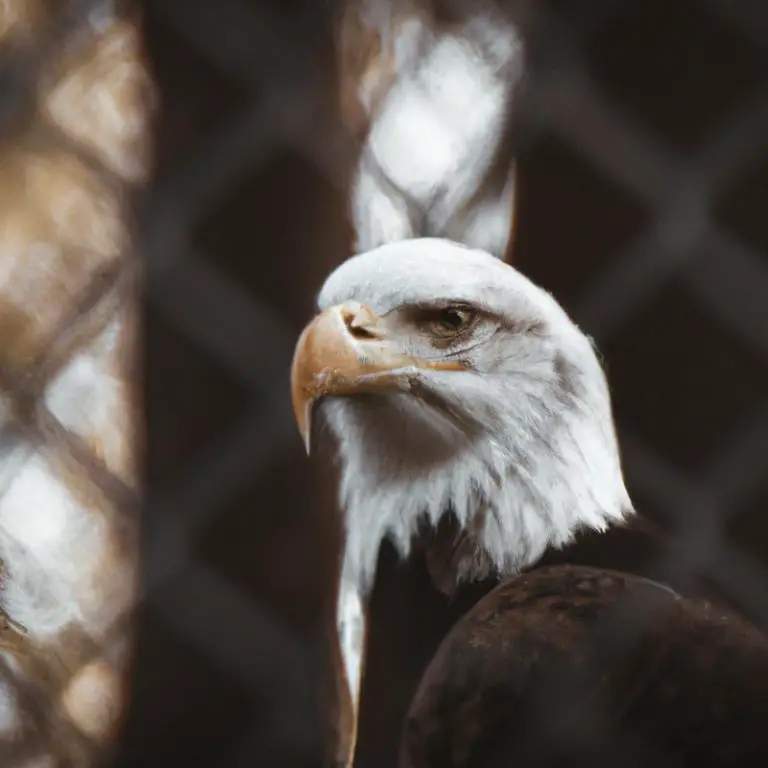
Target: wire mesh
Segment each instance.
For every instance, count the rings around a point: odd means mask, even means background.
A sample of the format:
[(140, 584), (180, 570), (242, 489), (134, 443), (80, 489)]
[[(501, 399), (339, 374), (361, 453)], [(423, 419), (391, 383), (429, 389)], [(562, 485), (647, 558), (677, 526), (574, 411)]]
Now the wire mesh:
[[(129, 195), (144, 173), (147, 105), (108, 121), (112, 104), (96, 100), (90, 134), (66, 129), (66, 118), (46, 120), (39, 93), (57, 94), (59, 111), (78, 105), (79, 91), (54, 85), (110, 36), (113, 2), (26, 3), (14, 27), (13, 3), (2, 4), (4, 195), (1, 227), (8, 233), (33, 205), (45, 211), (78, 183), (71, 175), (45, 176), (32, 203), (17, 192), (41, 158), (70, 164), (93, 183), (105, 205), (71, 226), (89, 233), (95, 220), (117, 228), (106, 249), (56, 232), (62, 264), (25, 246), (25, 261), (4, 276), (3, 296), (18, 289), (21, 299), (0, 305), (6, 341), (0, 363), (3, 394), (2, 494), (10, 494), (31, 461), (52, 461), (60, 481), (102, 514), (123, 558), (135, 558), (137, 490), (132, 466), (136, 419), (127, 395), (95, 430), (79, 415), (83, 401), (95, 404), (112, 368), (89, 390), (77, 390), (77, 364), (120, 365), (119, 380), (129, 381), (137, 264), (127, 233), (135, 222), (146, 275), (147, 496), (142, 518), (141, 593), (118, 598), (96, 625), (75, 621), (41, 645), (10, 626), (4, 691), (18, 688), (27, 723), (2, 742), (6, 764), (28, 765), (45, 754), (56, 764), (91, 764), (104, 734), (85, 731), (64, 698), (78, 672), (103, 657), (120, 674), (132, 603), (141, 604), (127, 721), (114, 756), (120, 765), (145, 765), (174, 758), (191, 765), (320, 764), (329, 725), (317, 683), (327, 665), (323, 634), (338, 545), (330, 470), (306, 468), (290, 412), (287, 374), (294, 342), (324, 275), (356, 247), (348, 213), (362, 141), (337, 110), (336, 34), (342, 6), (256, 4), (243, 0), (146, 2), (140, 28), (160, 95), (153, 176), (134, 223)], [(502, 129), (510, 134), (488, 172), (502, 175), (515, 155), (518, 181), (513, 263), (556, 295), (603, 351), (616, 401), (619, 432), (631, 491), (641, 511), (671, 530), (672, 547), (651, 563), (638, 548), (617, 565), (653, 574), (688, 592), (706, 586), (761, 627), (768, 626), (768, 547), (763, 520), (768, 434), (765, 355), (765, 176), (768, 127), (768, 16), (759, 4), (683, 3), (678, 6), (625, 1), (492, 6), (525, 27), (529, 67)], [(373, 630), (357, 765), (394, 765), (401, 721), (421, 673), (443, 634), (469, 605), (470, 595), (446, 606), (429, 589), (422, 565), (396, 566), (386, 551), (373, 601)], [(407, 200), (411, 232), (438, 236), (450, 231), (451, 221), (430, 216), (433, 198)], [(477, 9), (472, 3), (433, 4), (455, 22)], [(123, 325), (120, 363), (109, 357), (111, 332)], [(632, 622), (623, 616), (618, 639), (632, 640)], [(113, 567), (112, 580), (130, 581), (129, 566)], [(409, 196), (383, 177), (388, 196)], [(92, 73), (93, 83), (108, 78), (115, 65)], [(111, 144), (88, 143), (91, 136), (114, 136)], [(0, 503), (0, 534), (11, 536)], [(30, 662), (13, 662), (22, 647)]]
[(119, 710), (137, 556), (138, 509), (132, 381), (137, 263), (130, 246), (125, 197), (146, 172), (146, 102), (152, 89), (138, 55), (138, 30), (109, 4), (80, 2), (54, 4), (6, 2), (0, 12), (3, 80), (2, 195), (0, 234), (3, 270), (0, 304), (4, 341), (2, 353), (2, 498), (0, 508), (3, 607), (6, 612), (2, 642), (2, 752), (6, 764), (90, 764), (105, 748)]

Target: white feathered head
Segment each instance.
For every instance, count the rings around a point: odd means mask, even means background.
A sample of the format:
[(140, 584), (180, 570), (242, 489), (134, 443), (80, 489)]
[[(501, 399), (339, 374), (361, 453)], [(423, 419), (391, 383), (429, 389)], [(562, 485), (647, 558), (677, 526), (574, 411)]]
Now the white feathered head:
[(324, 419), (338, 442), (341, 471), (341, 499), (346, 521), (345, 576), (364, 595), (371, 585), (380, 543), (389, 536), (405, 556), (420, 518), (435, 522), (450, 509), (502, 575), (532, 565), (548, 547), (566, 545), (580, 528), (602, 530), (632, 513), (632, 506), (624, 484), (606, 380), (592, 344), (550, 295), (494, 256), (442, 239), (415, 239), (389, 244), (347, 260), (329, 276), (318, 297), (320, 313), (303, 333), (297, 347), (293, 371), (293, 394), (298, 423), (308, 445), (313, 417)]

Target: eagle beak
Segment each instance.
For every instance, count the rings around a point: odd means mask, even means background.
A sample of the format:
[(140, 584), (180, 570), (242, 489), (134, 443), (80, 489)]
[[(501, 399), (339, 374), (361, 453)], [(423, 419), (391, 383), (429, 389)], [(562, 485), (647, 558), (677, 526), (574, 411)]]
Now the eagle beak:
[(368, 307), (358, 302), (349, 302), (331, 307), (317, 315), (303, 331), (296, 345), (291, 374), (292, 400), (297, 425), (308, 453), (311, 449), (312, 407), (322, 397), (350, 396), (365, 393), (393, 391), (408, 391), (411, 377), (420, 370), (461, 370), (462, 366), (455, 362), (428, 361), (402, 354), (389, 337), (385, 322)]
[[(463, 370), (461, 363), (424, 360), (403, 354), (389, 332), (385, 318), (378, 317), (371, 308), (358, 302), (348, 302), (331, 307), (317, 315), (303, 331), (296, 345), (291, 374), (292, 400), (297, 425), (308, 453), (310, 452), (313, 406), (321, 397), (338, 397), (377, 392), (410, 391), (413, 377), (423, 370)], [(337, 669), (340, 675), (341, 706), (338, 725), (340, 740), (338, 745), (337, 764), (348, 768), (352, 765), (356, 743), (359, 702), (365, 659), (366, 601), (356, 586), (341, 573), (340, 578), (335, 628), (338, 645)]]

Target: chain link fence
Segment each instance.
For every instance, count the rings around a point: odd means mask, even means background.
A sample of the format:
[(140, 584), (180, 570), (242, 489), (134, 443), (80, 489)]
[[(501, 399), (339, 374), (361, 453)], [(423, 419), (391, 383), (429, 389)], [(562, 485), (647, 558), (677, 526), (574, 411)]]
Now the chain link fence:
[[(330, 725), (321, 685), (328, 663), (325, 635), (339, 545), (332, 471), (306, 462), (290, 411), (288, 372), (294, 343), (324, 276), (355, 248), (348, 208), (360, 145), (339, 115), (335, 41), (341, 4), (176, 0), (143, 3), (141, 20), (113, 2), (27, 3), (0, 5), (0, 42), (3, 46), (3, 198), (0, 239), (6, 269), (0, 299), (5, 342), (0, 361), (3, 413), (0, 518), (7, 613), (2, 692), (22, 722), (0, 712), (4, 761), (9, 765), (87, 765), (109, 742), (109, 717), (133, 628), (137, 634), (127, 716), (111, 757), (120, 765), (319, 765)], [(764, 521), (768, 468), (768, 309), (768, 223), (768, 11), (758, 2), (553, 1), (535, 4), (525, 88), (509, 119), (517, 170), (514, 264), (555, 295), (602, 350), (612, 385), (628, 481), (639, 509), (668, 533), (669, 546), (652, 563), (647, 547), (616, 532), (552, 557), (656, 574), (686, 592), (714, 595), (763, 627), (768, 627), (768, 527)], [(448, 605), (430, 590), (423, 562), (398, 564), (387, 549), (372, 604), (372, 642), (365, 686), (357, 766), (395, 765), (401, 721), (421, 673), (440, 639), (477, 596), (471, 590)], [(140, 441), (134, 416), (137, 253), (145, 264), (142, 361), (148, 439)], [(146, 442), (146, 500), (139, 533), (135, 463), (138, 444)], [(48, 577), (14, 593), (31, 551)], [(154, 168), (145, 186), (148, 122), (155, 105)], [(129, 587), (140, 532), (140, 593)], [(38, 542), (22, 522), (29, 518), (50, 538)], [(53, 524), (85, 531), (80, 538), (50, 532)], [(423, 210), (411, 219), (416, 228), (430, 226)], [(17, 608), (31, 597), (40, 614)], [(60, 510), (52, 523), (39, 510)]]
[(2, 270), (0, 297), (2, 408), (0, 534), (3, 609), (0, 725), (3, 762), (9, 765), (87, 765), (106, 750), (119, 711), (137, 564), (138, 492), (136, 481), (134, 378), (137, 261), (132, 248), (124, 203), (137, 183), (146, 178), (148, 98), (152, 88), (139, 56), (140, 40), (135, 26), (109, 3), (9, 2), (0, 5), (0, 44), (2, 59), (2, 117), (0, 235)]

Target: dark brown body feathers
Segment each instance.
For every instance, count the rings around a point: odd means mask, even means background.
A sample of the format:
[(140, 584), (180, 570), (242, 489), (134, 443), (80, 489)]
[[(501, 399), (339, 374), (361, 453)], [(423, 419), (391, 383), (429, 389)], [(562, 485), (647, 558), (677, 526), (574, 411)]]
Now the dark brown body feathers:
[(695, 766), (699, 768), (748, 768), (768, 765), (768, 642), (755, 627), (707, 602), (682, 598), (670, 589), (639, 576), (579, 566), (558, 566), (535, 570), (501, 584), (470, 610), (445, 638), (426, 671), (406, 719), (401, 748), (401, 765), (411, 768), (457, 768), (503, 766), (518, 768), (609, 768)]

